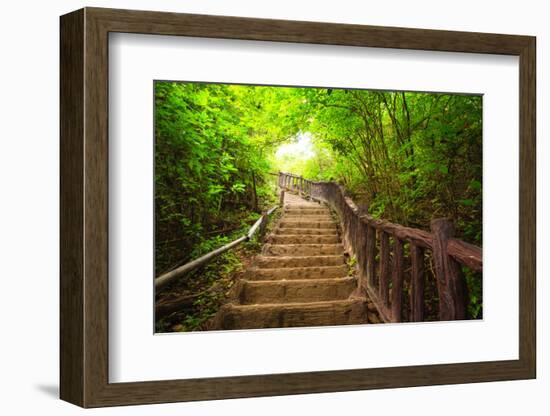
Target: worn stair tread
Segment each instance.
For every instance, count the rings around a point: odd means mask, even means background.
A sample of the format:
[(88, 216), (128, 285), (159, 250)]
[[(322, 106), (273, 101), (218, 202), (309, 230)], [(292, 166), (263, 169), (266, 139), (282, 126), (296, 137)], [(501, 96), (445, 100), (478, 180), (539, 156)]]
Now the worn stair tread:
[(281, 235), (326, 235), (335, 236), (333, 235), (339, 236), (338, 231), (336, 227), (331, 229), (315, 228), (297, 228), (293, 227), (289, 228), (279, 227), (274, 230), (274, 234)]
[(345, 264), (345, 254), (339, 255), (309, 256), (268, 256), (262, 255), (257, 257), (257, 265), (262, 268), (274, 268), (297, 267), (320, 266), (335, 266)]
[(340, 325), (351, 324), (367, 324), (367, 316), (366, 300), (361, 298), (352, 299), (301, 303), (242, 305), (229, 304), (223, 307), (224, 311), (219, 317), (218, 328), (223, 329), (240, 329), (273, 328)]
[(267, 303), (247, 305), (233, 304), (227, 304), (234, 308), (240, 309), (244, 310), (256, 308), (263, 309), (274, 309), (295, 308), (319, 307), (335, 305), (345, 305), (354, 304), (358, 302), (365, 303), (366, 307), (366, 299), (359, 297), (347, 298), (349, 299), (326, 301), (300, 302), (293, 302), (284, 304), (274, 303)]
[(302, 220), (309, 221), (328, 221), (335, 222), (334, 218), (328, 214), (318, 214), (296, 213), (291, 214), (285, 213), (283, 217), (285, 221), (298, 221)]
[(320, 218), (315, 218), (319, 216), (309, 217), (311, 216), (283, 216), (281, 220), (281, 224), (288, 223), (300, 223), (302, 222), (319, 224), (317, 223), (328, 223), (332, 225), (336, 225), (336, 221), (331, 217), (326, 217), (324, 216)]
[(317, 208), (309, 209), (302, 209), (286, 208), (283, 212), (284, 215), (331, 215), (331, 211), (328, 209)]
[(313, 302), (335, 300), (343, 300), (348, 298), (356, 287), (356, 279), (352, 277), (331, 279), (282, 280), (260, 281), (244, 281), (240, 298), (241, 304), (277, 304), (282, 303)]
[(311, 228), (332, 229), (336, 229), (337, 227), (335, 222), (331, 221), (308, 221), (304, 219), (301, 219), (297, 221), (288, 221), (283, 218), (280, 223), (280, 228)]
[(273, 244), (269, 243), (263, 245), (262, 254), (269, 256), (309, 256), (334, 255), (344, 253), (344, 249), (341, 243), (331, 244)]
[(305, 235), (295, 234), (281, 235), (273, 234), (268, 237), (267, 241), (272, 244), (333, 244), (340, 243), (340, 239), (337, 234), (329, 235), (315, 235), (309, 234)]
[(340, 265), (332, 266), (289, 267), (285, 268), (252, 268), (247, 271), (246, 276), (246, 280), (289, 280), (333, 278), (344, 278), (348, 276), (348, 267), (345, 263)]

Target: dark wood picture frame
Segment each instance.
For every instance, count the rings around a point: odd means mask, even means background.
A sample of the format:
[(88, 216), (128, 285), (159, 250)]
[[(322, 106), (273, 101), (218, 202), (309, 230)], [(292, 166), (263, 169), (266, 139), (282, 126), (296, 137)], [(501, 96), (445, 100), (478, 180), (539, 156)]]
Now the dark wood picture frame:
[[(526, 379), (536, 378), (535, 230), (536, 212), (535, 170), (536, 42), (534, 37), (524, 36), (336, 24), (92, 8), (85, 8), (60, 17), (60, 56), (61, 72), (60, 111), (61, 148), (60, 311), (60, 395), (63, 400), (85, 407), (92, 407), (277, 395), (345, 391), (369, 389)], [(108, 374), (108, 44), (109, 32), (115, 32), (338, 45), (509, 55), (519, 56), (520, 76), (519, 112), (520, 122), (518, 150), (520, 160), (519, 211), (519, 360), (514, 360), (281, 374), (123, 383), (109, 383)]]

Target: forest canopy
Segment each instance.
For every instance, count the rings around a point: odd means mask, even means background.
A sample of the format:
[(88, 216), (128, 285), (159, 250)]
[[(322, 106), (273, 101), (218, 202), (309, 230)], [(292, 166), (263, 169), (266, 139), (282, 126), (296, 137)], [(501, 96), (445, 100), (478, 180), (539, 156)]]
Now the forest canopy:
[(221, 245), (235, 233), (247, 228), (275, 199), (276, 174), (280, 171), (290, 172), (317, 181), (334, 181), (341, 184), (356, 203), (372, 215), (404, 225), (429, 230), (430, 218), (447, 216), (455, 223), (458, 237), (481, 247), (482, 237), (482, 97), (478, 95), (324, 88), (279, 87), (175, 82), (155, 82), (155, 271), (158, 275)]

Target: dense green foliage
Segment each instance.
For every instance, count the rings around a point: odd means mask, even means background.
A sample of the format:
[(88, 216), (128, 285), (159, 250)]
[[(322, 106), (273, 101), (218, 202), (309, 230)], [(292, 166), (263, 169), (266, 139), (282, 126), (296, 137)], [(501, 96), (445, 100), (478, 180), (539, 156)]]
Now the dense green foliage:
[(477, 96), (344, 90), (308, 89), (303, 91), (308, 103), (305, 110), (310, 113), (307, 129), (314, 137), (314, 157), (307, 160), (297, 159), (294, 165), (287, 163), (286, 168), (311, 179), (339, 181), (355, 198), (356, 202), (364, 204), (372, 214), (389, 219), (400, 224), (428, 228), (431, 217), (448, 217), (454, 220), (461, 236), (472, 243), (481, 245), (481, 219), (482, 129), (481, 122), (482, 100)]
[[(275, 171), (288, 171), (315, 180), (333, 180), (343, 184), (355, 201), (374, 215), (405, 225), (428, 229), (430, 218), (447, 216), (455, 222), (459, 237), (481, 246), (482, 184), (482, 100), (481, 96), (314, 88), (291, 88), (190, 83), (156, 82), (155, 87), (155, 203), (156, 271), (157, 275), (223, 244), (231, 236), (248, 228), (260, 212), (274, 202)], [(471, 297), (475, 300), (469, 309), (472, 316), (480, 316), (481, 282), (478, 276), (467, 274)], [(292, 151), (281, 151), (290, 144), (297, 147)], [(183, 287), (192, 290), (193, 285), (190, 279)]]
[[(156, 86), (155, 155), (156, 270), (157, 274), (193, 257), (194, 248), (205, 240), (214, 239), (241, 226), (242, 219), (246, 220), (251, 212), (260, 212), (261, 203), (273, 196), (273, 190), (269, 187), (266, 173), (271, 169), (266, 156), (274, 136), (284, 137), (282, 124), (265, 118), (278, 113), (280, 109), (275, 106), (285, 102), (277, 99), (278, 90), (264, 89), (255, 96), (248, 95), (245, 89), (226, 85), (184, 84), (158, 82)], [(266, 111), (259, 111), (260, 107), (275, 103)]]

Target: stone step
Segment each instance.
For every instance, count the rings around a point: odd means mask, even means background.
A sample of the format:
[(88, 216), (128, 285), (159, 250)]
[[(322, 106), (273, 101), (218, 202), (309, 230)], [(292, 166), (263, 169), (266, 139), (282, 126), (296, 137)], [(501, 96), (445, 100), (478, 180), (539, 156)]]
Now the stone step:
[(332, 221), (313, 221), (301, 220), (297, 221), (287, 220), (283, 218), (279, 224), (280, 228), (306, 228), (329, 229), (336, 229), (336, 223)]
[(345, 255), (310, 256), (267, 256), (261, 255), (256, 258), (257, 266), (260, 268), (274, 268), (297, 267), (337, 266), (345, 264)]
[(267, 240), (269, 242), (273, 244), (334, 244), (340, 242), (340, 238), (337, 234), (329, 235), (307, 235), (291, 234), (289, 235), (270, 235)]
[(329, 235), (331, 236), (338, 235), (338, 230), (335, 228), (330, 229), (316, 228), (283, 228), (279, 227), (274, 230), (274, 234), (281, 235)]
[(220, 311), (213, 325), (217, 329), (248, 329), (271, 328), (298, 327), (355, 324), (362, 324), (367, 323), (366, 299), (349, 299), (345, 300), (304, 303), (249, 305), (240, 305), (226, 304)]
[(302, 267), (272, 268), (251, 268), (247, 270), (245, 278), (248, 280), (291, 280), (316, 279), (337, 278), (343, 278), (348, 276), (348, 267), (345, 263), (337, 266), (324, 266)]
[(322, 205), (316, 202), (312, 202), (304, 201), (301, 203), (291, 203), (285, 202), (285, 208), (298, 209), (310, 209), (327, 208), (327, 206), (326, 205)]
[(342, 244), (264, 244), (262, 251), (262, 254), (268, 256), (310, 256), (333, 255), (345, 253)]
[(332, 216), (328, 215), (318, 214), (313, 215), (303, 214), (285, 214), (282, 218), (283, 221), (306, 221), (310, 222), (313, 221), (332, 222), (334, 223), (335, 221)]
[(286, 216), (332, 216), (332, 214), (330, 210), (315, 209), (309, 210), (291, 210), (287, 209), (283, 211), (283, 215)]
[(302, 209), (290, 208), (291, 207), (284, 209), (284, 215), (330, 215), (330, 210), (327, 208), (318, 208)]
[(317, 203), (296, 204), (286, 203), (284, 205), (285, 210), (286, 209), (294, 209), (307, 210), (311, 209), (328, 208), (325, 206), (323, 206)]
[(292, 208), (306, 208), (304, 209), (313, 208), (327, 208), (327, 206), (318, 202), (315, 202), (303, 200), (298, 203), (287, 203), (286, 205)]
[(356, 287), (356, 279), (351, 277), (337, 279), (293, 280), (265, 281), (244, 281), (243, 287), (240, 296), (240, 303), (244, 305), (251, 304), (270, 304), (308, 302), (314, 302), (334, 300), (343, 300), (348, 298)]

